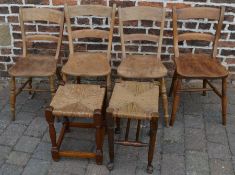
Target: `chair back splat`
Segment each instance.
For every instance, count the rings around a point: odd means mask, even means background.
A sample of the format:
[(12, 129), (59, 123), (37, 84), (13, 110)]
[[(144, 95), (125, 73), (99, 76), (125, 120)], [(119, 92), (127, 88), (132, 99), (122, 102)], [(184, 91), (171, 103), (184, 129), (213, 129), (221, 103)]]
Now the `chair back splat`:
[[(38, 41), (49, 41), (56, 42), (57, 44), (55, 59), (58, 59), (61, 45), (63, 32), (64, 18), (64, 13), (61, 11), (56, 10), (52, 9), (42, 8), (20, 8), (19, 17), (20, 21), (21, 29), (23, 44), (23, 57), (26, 57), (27, 53), (27, 42)], [(27, 21), (43, 21), (56, 24), (59, 25), (59, 34), (55, 35), (43, 34), (36, 34), (30, 35), (32, 34), (27, 34), (25, 30), (25, 22), (29, 22)]]

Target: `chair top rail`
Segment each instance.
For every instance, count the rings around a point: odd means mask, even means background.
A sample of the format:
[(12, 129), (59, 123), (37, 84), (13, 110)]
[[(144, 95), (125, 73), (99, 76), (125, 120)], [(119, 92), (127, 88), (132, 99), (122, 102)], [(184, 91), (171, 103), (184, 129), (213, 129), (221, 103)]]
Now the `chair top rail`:
[(137, 7), (133, 7), (119, 8), (119, 17), (121, 21), (141, 20), (147, 20), (158, 21), (162, 21), (162, 15), (164, 14), (165, 8), (150, 7), (142, 6), (135, 6)]
[(136, 41), (138, 40), (143, 41), (147, 41), (158, 42), (159, 40), (159, 36), (148, 34), (124, 34), (124, 41)]
[(47, 21), (56, 23), (60, 24), (63, 20), (64, 16), (64, 13), (61, 11), (55, 9), (43, 8), (21, 8), (22, 20), (25, 21), (39, 21), (37, 20), (43, 21)]
[(54, 36), (50, 35), (38, 34), (34, 34), (36, 35), (26, 35), (26, 41), (29, 41), (27, 42), (31, 41), (40, 40), (45, 41), (43, 40), (50, 41), (58, 42), (59, 38), (59, 37)]
[(205, 18), (213, 20), (219, 20), (220, 16), (220, 8), (203, 7), (190, 7), (192, 8), (188, 8), (176, 9), (177, 18), (181, 20), (190, 19), (196, 19)]
[(178, 41), (189, 40), (199, 40), (213, 42), (215, 37), (213, 36), (215, 35), (203, 33), (189, 32), (187, 33), (179, 34), (178, 37)]
[(107, 17), (111, 17), (112, 15), (112, 7), (110, 7), (99, 5), (84, 5), (68, 6), (67, 4), (68, 12), (70, 14), (68, 14), (70, 18), (78, 16), (90, 16)]
[(109, 33), (110, 33), (109, 31), (94, 29), (84, 29), (82, 30), (76, 30), (72, 31), (72, 37), (73, 39), (78, 38), (101, 38), (108, 39), (109, 37)]

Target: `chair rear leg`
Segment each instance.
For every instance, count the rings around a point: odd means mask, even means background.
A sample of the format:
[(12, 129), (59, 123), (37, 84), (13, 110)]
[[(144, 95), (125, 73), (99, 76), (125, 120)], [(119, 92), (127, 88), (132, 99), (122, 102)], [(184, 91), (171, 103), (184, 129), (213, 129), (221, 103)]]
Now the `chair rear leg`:
[(55, 93), (55, 82), (54, 75), (53, 75), (49, 77), (50, 87), (51, 94), (52, 98), (54, 97)]
[(15, 77), (11, 77), (10, 84), (10, 108), (12, 115), (12, 121), (16, 120), (15, 119), (15, 110), (16, 96), (16, 86)]
[(163, 77), (161, 80), (161, 87), (160, 85), (161, 89), (161, 92), (163, 104), (164, 114), (164, 118), (165, 126), (167, 127), (169, 126), (168, 121), (169, 116), (168, 111), (168, 100), (167, 96), (166, 91), (165, 81)]
[(181, 87), (181, 79), (177, 78), (174, 92), (174, 98), (172, 108), (171, 120), (170, 121), (170, 126), (173, 126), (175, 121), (176, 114), (179, 103), (180, 96), (180, 92), (179, 91)]
[(225, 125), (226, 125), (226, 121), (227, 109), (227, 78), (223, 78), (222, 81), (222, 124)]
[(173, 75), (171, 84), (168, 96), (171, 97), (175, 84), (175, 83), (177, 76), (176, 70)]
[[(203, 88), (206, 88), (206, 81), (207, 80), (203, 79)], [(202, 95), (205, 96), (206, 96), (206, 91), (203, 91)]]

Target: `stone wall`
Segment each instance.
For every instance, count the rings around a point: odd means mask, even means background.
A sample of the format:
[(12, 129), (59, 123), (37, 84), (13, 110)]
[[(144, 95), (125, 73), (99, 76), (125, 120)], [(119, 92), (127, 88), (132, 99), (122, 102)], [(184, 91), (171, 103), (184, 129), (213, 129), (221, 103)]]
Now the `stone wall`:
[[(65, 2), (72, 5), (79, 4), (101, 4), (110, 6), (112, 3), (116, 3), (118, 7), (137, 6), (162, 6), (162, 0), (129, 0), (127, 1), (101, 0), (23, 0), (0, 0), (0, 77), (8, 77), (7, 70), (18, 58), (19, 60), (22, 53), (22, 44), (21, 35), (18, 17), (19, 7), (50, 7), (62, 9)], [(165, 2), (167, 9), (162, 54), (162, 60), (169, 70), (169, 75), (171, 75), (174, 67), (172, 62), (173, 52), (172, 26), (171, 13), (172, 5), (178, 8), (193, 6), (209, 6), (216, 7), (225, 6), (226, 8), (225, 19), (218, 50), (218, 55), (223, 65), (227, 67), (231, 74), (231, 77), (235, 77), (235, 0), (178, 0)], [(180, 30), (185, 31), (195, 31), (213, 33), (215, 28), (214, 21), (200, 20), (190, 20), (188, 21), (179, 23)], [(146, 21), (129, 23), (124, 29), (126, 32), (157, 33), (159, 32), (159, 24)], [(182, 42), (180, 45), (180, 52), (206, 53), (210, 53), (211, 43), (199, 42)], [(101, 50), (105, 51), (107, 45), (107, 41), (99, 40), (88, 40), (76, 41), (76, 50), (82, 50), (86, 49), (92, 51)], [(115, 71), (121, 60), (120, 40), (118, 30), (118, 24), (116, 21), (112, 50), (112, 65), (114, 75)], [(88, 17), (86, 18), (76, 18), (73, 22), (73, 26), (82, 28), (86, 28), (92, 26), (104, 28), (107, 26), (107, 21), (99, 18)], [(146, 54), (152, 54), (156, 51), (156, 47), (152, 43), (144, 42), (134, 42), (128, 44), (128, 52), (133, 54), (143, 52)], [(31, 33), (54, 33), (58, 31), (58, 26), (53, 24), (43, 23), (36, 24), (33, 22), (27, 24), (26, 30)], [(52, 54), (55, 52), (53, 43), (33, 43), (29, 45), (29, 52), (34, 53)], [(60, 65), (65, 62), (68, 55), (68, 49), (67, 32), (65, 27), (63, 42), (60, 56), (61, 60)]]

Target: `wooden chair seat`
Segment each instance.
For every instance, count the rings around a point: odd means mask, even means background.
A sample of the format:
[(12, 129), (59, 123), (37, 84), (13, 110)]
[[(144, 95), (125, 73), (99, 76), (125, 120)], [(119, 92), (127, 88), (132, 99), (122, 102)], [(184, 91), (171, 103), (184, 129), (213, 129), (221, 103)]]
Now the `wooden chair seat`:
[(123, 59), (120, 65), (117, 70), (118, 74), (123, 77), (128, 78), (161, 78), (167, 75), (167, 70), (161, 61), (154, 56), (150, 55), (145, 56), (141, 55), (130, 55), (126, 57), (128, 58)]
[(102, 109), (102, 106), (105, 94), (105, 88), (102, 88), (98, 85), (76, 84), (67, 84), (64, 86), (60, 86), (57, 91), (50, 105), (53, 109), (53, 115), (57, 116), (76, 117), (93, 117), (95, 109)]
[(159, 83), (157, 82), (145, 82), (127, 81), (123, 81), (120, 83), (116, 83), (113, 92), (108, 108), (113, 110), (112, 113), (114, 116), (122, 118), (144, 119), (151, 119), (153, 113), (158, 114), (158, 109), (159, 87)]
[(70, 56), (67, 63), (63, 66), (62, 71), (64, 74), (76, 76), (105, 76), (109, 74), (110, 74), (111, 70), (108, 59), (107, 58), (107, 54), (103, 53), (95, 53), (81, 52), (77, 52)]
[(218, 78), (227, 77), (228, 75), (228, 71), (223, 67), (219, 61), (210, 57), (210, 55), (204, 54), (179, 54), (181, 55), (177, 58), (175, 58), (175, 62), (177, 69), (177, 74), (178, 74), (183, 77), (194, 78), (198, 78), (202, 79), (207, 78)]
[(17, 61), (15, 65), (14, 65), (9, 69), (9, 73), (11, 76), (18, 77), (45, 77), (52, 76), (56, 71), (56, 60), (54, 57), (54, 56), (34, 55), (29, 55), (25, 58), (22, 58)]

